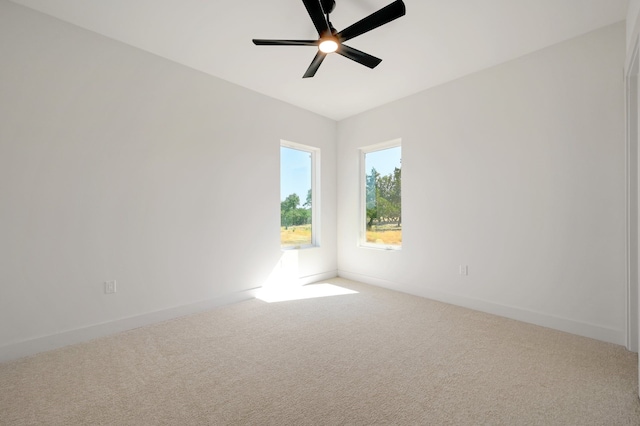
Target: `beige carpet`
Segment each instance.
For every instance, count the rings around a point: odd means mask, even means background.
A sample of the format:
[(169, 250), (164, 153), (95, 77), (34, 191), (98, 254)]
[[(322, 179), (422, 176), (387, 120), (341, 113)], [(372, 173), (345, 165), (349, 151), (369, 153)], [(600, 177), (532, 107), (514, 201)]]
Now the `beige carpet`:
[(80, 344), (0, 365), (0, 425), (377, 425), (640, 425), (640, 404), (637, 394), (637, 355), (617, 346), (336, 278), (330, 283), (355, 290), (358, 294), (273, 303), (254, 300)]

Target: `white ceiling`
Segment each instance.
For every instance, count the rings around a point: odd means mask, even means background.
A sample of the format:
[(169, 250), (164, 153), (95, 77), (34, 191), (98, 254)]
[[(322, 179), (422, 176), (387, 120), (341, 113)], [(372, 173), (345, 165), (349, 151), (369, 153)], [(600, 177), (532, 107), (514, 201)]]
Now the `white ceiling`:
[[(329, 55), (314, 78), (301, 79), (315, 54), (315, 47), (254, 46), (251, 38), (315, 39), (317, 34), (301, 0), (11, 0), (23, 5), (212, 75), (336, 120), (342, 119), (386, 103), (480, 70), (484, 69), (624, 19), (628, 0), (405, 0), (407, 13), (404, 17), (351, 40), (345, 44), (384, 59), (373, 71), (338, 55)], [(337, 6), (331, 16), (332, 23), (339, 31), (388, 4), (393, 0), (336, 0)]]

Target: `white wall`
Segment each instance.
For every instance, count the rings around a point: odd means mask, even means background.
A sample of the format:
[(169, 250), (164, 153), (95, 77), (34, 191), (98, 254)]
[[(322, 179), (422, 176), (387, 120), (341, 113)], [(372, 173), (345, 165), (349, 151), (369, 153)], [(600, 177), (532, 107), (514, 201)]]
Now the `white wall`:
[[(340, 275), (624, 345), (626, 325), (625, 218), (625, 167), (623, 66), (625, 55), (625, 25), (620, 23), (387, 105), (338, 123), (338, 264)], [(399, 252), (358, 248), (358, 147), (402, 137), (403, 153), (403, 248)], [(459, 264), (469, 265), (469, 276), (458, 274)]]
[[(335, 122), (13, 4), (0, 0), (0, 350), (28, 340), (208, 300), (224, 299), (265, 282), (279, 261), (279, 139), (316, 146), (322, 149), (322, 248), (300, 252), (299, 276), (336, 276)], [(118, 280), (117, 294), (103, 295), (104, 280)]]
[(639, 32), (640, 28), (640, 0), (629, 0), (627, 12), (626, 25), (626, 37), (627, 53), (632, 49)]
[[(640, 118), (638, 114), (639, 97), (638, 82), (638, 36), (640, 25), (640, 0), (629, 0), (626, 23), (627, 30), (625, 70), (626, 86), (626, 135), (628, 158), (628, 204), (629, 208), (628, 215), (628, 270), (629, 287), (628, 298), (628, 337), (630, 349), (637, 351), (640, 338), (638, 332), (640, 328), (638, 313), (639, 300), (638, 283), (639, 272), (638, 257), (638, 243), (640, 236), (639, 219), (638, 215), (639, 209), (638, 202), (640, 195), (638, 191), (640, 187), (639, 176), (640, 154), (638, 148), (638, 139)], [(640, 367), (638, 373), (640, 377)]]

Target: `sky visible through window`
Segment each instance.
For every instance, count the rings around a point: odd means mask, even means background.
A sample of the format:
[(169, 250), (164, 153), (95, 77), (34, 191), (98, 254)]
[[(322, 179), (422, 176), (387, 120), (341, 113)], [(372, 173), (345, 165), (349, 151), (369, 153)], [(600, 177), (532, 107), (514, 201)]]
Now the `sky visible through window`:
[(296, 193), (299, 197), (301, 204), (305, 203), (308, 191), (311, 189), (311, 153), (286, 147), (280, 147), (281, 161), (281, 180), (280, 197), (283, 202), (287, 196)]
[[(282, 202), (289, 195), (294, 193), (298, 195), (302, 203), (305, 202), (308, 191), (311, 187), (311, 153), (286, 147), (281, 147), (281, 180), (280, 197)], [(367, 162), (375, 166), (377, 171), (382, 175), (386, 175), (393, 173), (394, 169), (401, 163), (401, 147), (394, 147), (394, 148), (373, 152), (367, 154)]]
[(400, 167), (401, 161), (401, 148), (400, 146), (377, 151), (366, 153), (367, 161), (366, 167), (367, 167), (366, 173), (369, 173), (372, 166), (375, 167), (377, 172), (382, 176), (392, 174), (396, 167)]

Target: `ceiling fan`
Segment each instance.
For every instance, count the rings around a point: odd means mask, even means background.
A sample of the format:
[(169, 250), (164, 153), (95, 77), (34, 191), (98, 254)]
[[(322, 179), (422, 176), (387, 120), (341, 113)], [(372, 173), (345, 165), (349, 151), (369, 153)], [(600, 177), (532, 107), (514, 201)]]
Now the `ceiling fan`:
[(405, 5), (402, 0), (397, 0), (341, 31), (337, 32), (329, 20), (329, 15), (335, 7), (335, 0), (302, 0), (319, 35), (318, 40), (283, 40), (253, 39), (253, 43), (257, 45), (302, 46), (318, 46), (318, 52), (302, 78), (308, 78), (314, 76), (327, 54), (334, 52), (372, 69), (376, 67), (382, 60), (359, 50), (350, 47), (342, 43), (381, 26), (406, 14)]

